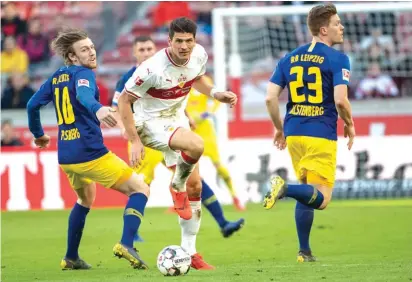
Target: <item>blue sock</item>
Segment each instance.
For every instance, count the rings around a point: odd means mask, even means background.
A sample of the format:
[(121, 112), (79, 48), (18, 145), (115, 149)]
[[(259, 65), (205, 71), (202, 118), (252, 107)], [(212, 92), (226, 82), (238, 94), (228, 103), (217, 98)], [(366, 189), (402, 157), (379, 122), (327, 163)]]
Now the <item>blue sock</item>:
[(290, 197), (295, 199), (299, 202), (309, 207), (317, 209), (322, 205), (324, 198), (323, 194), (314, 187), (314, 186), (306, 184), (288, 184), (287, 186), (286, 197)]
[(90, 209), (86, 207), (79, 205), (81, 204), (76, 203), (73, 208), (70, 214), (69, 218), (68, 229), (67, 252), (65, 257), (69, 259), (75, 260), (79, 258), (78, 251), (83, 231), (85, 224), (86, 217)]
[(123, 232), (121, 240), (122, 244), (128, 247), (133, 247), (133, 241), (135, 234), (137, 234), (142, 219), (144, 215), (144, 210), (148, 199), (147, 196), (141, 193), (135, 193), (130, 196), (125, 209), (123, 217), (124, 221)]
[(208, 210), (214, 218), (221, 228), (223, 228), (227, 223), (226, 219), (224, 218), (223, 211), (220, 204), (217, 199), (213, 191), (208, 185), (205, 181), (202, 180), (202, 191), (201, 195), (202, 203)]
[(314, 218), (314, 209), (303, 204), (299, 202), (296, 203), (295, 214), (295, 219), (297, 231), (300, 247), (300, 251), (310, 251), (309, 238), (312, 225)]

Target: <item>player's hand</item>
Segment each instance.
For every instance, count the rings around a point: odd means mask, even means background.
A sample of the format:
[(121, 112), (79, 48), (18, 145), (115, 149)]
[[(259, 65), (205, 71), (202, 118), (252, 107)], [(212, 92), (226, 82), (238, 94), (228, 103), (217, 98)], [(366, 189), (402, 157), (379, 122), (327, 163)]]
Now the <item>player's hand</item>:
[(230, 104), (230, 107), (232, 107), (236, 105), (237, 101), (237, 95), (234, 93), (229, 91), (226, 91), (222, 92), (216, 92), (214, 97), (215, 97), (216, 100), (223, 103)]
[(96, 112), (96, 116), (100, 122), (111, 128), (116, 126), (117, 122), (115, 118), (113, 113), (116, 111), (111, 108), (112, 107), (107, 107), (103, 106)]
[(283, 150), (285, 149), (287, 145), (286, 140), (283, 131), (284, 130), (280, 131), (276, 130), (274, 138), (274, 144), (279, 150)]
[(38, 148), (43, 149), (48, 147), (50, 142), (50, 136), (46, 135), (44, 135), (38, 138), (35, 138), (34, 141), (35, 144)]
[(136, 140), (131, 142), (130, 154), (129, 159), (130, 157), (130, 165), (131, 167), (135, 167), (140, 166), (145, 157), (145, 153), (144, 146), (141, 141), (140, 139)]
[(345, 123), (344, 128), (344, 135), (345, 139), (347, 136), (349, 139), (347, 144), (348, 148), (348, 150), (352, 150), (351, 149), (353, 145), (355, 136), (356, 136), (355, 129), (354, 125), (348, 126)]

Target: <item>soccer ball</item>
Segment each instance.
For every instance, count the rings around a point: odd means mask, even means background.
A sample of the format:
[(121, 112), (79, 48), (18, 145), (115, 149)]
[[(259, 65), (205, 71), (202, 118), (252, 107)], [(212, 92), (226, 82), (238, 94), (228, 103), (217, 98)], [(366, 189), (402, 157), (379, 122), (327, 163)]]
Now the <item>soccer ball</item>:
[(184, 275), (188, 273), (190, 269), (191, 263), (191, 256), (187, 253), (179, 246), (172, 245), (164, 248), (159, 254), (157, 260), (157, 266), (159, 270), (163, 275), (168, 276), (175, 276)]

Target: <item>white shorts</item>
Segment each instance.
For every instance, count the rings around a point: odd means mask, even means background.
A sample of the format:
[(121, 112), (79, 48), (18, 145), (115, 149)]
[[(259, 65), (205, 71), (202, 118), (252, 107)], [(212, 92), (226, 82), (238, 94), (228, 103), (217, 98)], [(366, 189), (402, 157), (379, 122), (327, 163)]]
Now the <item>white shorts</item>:
[(148, 120), (144, 121), (142, 125), (136, 127), (138, 134), (144, 146), (163, 152), (165, 162), (167, 167), (173, 166), (177, 164), (177, 160), (180, 152), (172, 150), (169, 145), (170, 140), (178, 128), (185, 128), (190, 130), (189, 122), (186, 116), (178, 118), (155, 118)]

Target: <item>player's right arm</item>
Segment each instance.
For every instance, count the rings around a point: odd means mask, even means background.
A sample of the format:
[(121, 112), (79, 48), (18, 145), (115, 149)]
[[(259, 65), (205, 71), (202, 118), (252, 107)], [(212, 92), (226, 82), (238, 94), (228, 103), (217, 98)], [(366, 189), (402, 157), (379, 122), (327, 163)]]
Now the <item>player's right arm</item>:
[(40, 115), (40, 108), (45, 105), (52, 101), (53, 97), (52, 92), (51, 81), (50, 77), (31, 98), (27, 104), (27, 108), (28, 120), (29, 129), (33, 135), (35, 139), (34, 141), (36, 145), (40, 148), (45, 148), (49, 145), (50, 137), (45, 135), (41, 124)]
[(152, 87), (156, 87), (157, 79), (155, 73), (145, 64), (141, 64), (135, 71), (131, 78), (128, 79), (118, 101), (118, 106), (120, 117), (122, 122), (128, 139), (131, 144), (130, 153), (129, 157), (131, 166), (133, 167), (141, 164), (141, 162), (144, 158), (144, 147), (137, 133), (133, 116), (131, 105), (138, 99), (143, 98), (147, 91)]
[(283, 131), (283, 125), (282, 120), (280, 116), (279, 103), (279, 98), (286, 84), (286, 79), (281, 69), (281, 60), (278, 64), (275, 70), (270, 79), (267, 89), (267, 95), (265, 100), (268, 112), (271, 118), (273, 124), (275, 128), (275, 132), (274, 143), (278, 149), (283, 150), (286, 146), (286, 142)]
[(353, 144), (355, 135), (355, 129), (353, 120), (352, 116), (351, 107), (348, 97), (348, 88), (350, 77), (350, 66), (349, 59), (346, 55), (342, 54), (335, 62), (332, 61), (333, 80), (334, 90), (334, 99), (337, 111), (339, 115), (345, 123), (344, 130), (344, 137), (348, 137), (349, 139), (347, 146), (350, 151)]

